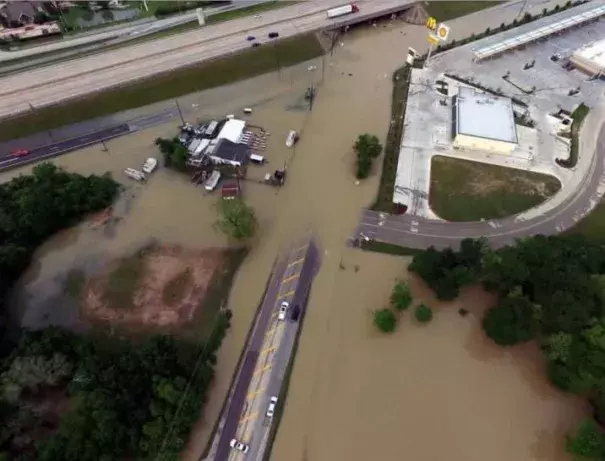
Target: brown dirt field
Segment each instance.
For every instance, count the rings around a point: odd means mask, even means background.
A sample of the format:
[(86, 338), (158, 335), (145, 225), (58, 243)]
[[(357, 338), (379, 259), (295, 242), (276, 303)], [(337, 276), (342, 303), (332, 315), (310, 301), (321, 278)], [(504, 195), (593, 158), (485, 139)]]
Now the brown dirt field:
[[(115, 324), (161, 327), (182, 325), (193, 320), (196, 310), (202, 303), (217, 271), (221, 270), (224, 260), (224, 252), (218, 249), (210, 249), (193, 251), (177, 246), (159, 246), (144, 251), (141, 256), (144, 267), (132, 295), (132, 304), (127, 308), (117, 308), (109, 303), (105, 293), (111, 274), (119, 265), (121, 261), (112, 261), (101, 275), (91, 278), (85, 286), (83, 297), (83, 315), (93, 321), (109, 321)], [(179, 286), (178, 295), (166, 297), (165, 289), (167, 285), (174, 285), (175, 280), (181, 278), (184, 271), (188, 271), (187, 284)]]

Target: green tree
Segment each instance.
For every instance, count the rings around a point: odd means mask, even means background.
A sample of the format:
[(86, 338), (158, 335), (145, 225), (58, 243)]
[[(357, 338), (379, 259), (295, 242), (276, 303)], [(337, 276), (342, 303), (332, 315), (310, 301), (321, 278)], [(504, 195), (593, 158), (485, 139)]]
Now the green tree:
[(382, 150), (382, 145), (381, 145), (377, 136), (365, 133), (359, 136), (354, 145), (354, 149), (357, 155), (363, 154), (371, 159), (377, 158), (380, 154)]
[(573, 433), (568, 436), (567, 445), (567, 451), (571, 454), (582, 459), (589, 460), (602, 460), (605, 455), (605, 438), (602, 432), (596, 423), (591, 419), (585, 419)]
[(217, 206), (218, 210), (218, 218), (216, 222), (216, 226), (229, 237), (237, 239), (245, 239), (253, 236), (256, 226), (256, 219), (252, 207), (248, 205), (241, 199), (225, 200), (220, 199)]
[(400, 281), (398, 281), (394, 287), (391, 295), (390, 300), (391, 304), (396, 310), (401, 311), (408, 309), (412, 302), (412, 296), (408, 284)]
[(488, 337), (501, 346), (509, 346), (529, 341), (535, 338), (537, 330), (536, 315), (537, 307), (527, 298), (519, 294), (511, 294), (500, 300), (497, 306), (492, 308), (487, 311), (483, 320), (483, 327)]
[(573, 339), (573, 335), (563, 332), (558, 332), (546, 338), (544, 344), (549, 360), (558, 361), (565, 363), (569, 360), (572, 352)]
[(433, 310), (424, 304), (420, 304), (415, 308), (414, 315), (417, 321), (421, 323), (426, 323), (431, 321), (433, 317)]
[(376, 327), (381, 331), (386, 333), (390, 333), (394, 331), (396, 327), (397, 321), (395, 314), (390, 308), (384, 308), (379, 310), (374, 311), (373, 316), (373, 322)]
[(362, 154), (357, 154), (356, 169), (356, 179), (364, 179), (368, 177), (371, 171), (372, 165), (372, 160), (366, 152)]

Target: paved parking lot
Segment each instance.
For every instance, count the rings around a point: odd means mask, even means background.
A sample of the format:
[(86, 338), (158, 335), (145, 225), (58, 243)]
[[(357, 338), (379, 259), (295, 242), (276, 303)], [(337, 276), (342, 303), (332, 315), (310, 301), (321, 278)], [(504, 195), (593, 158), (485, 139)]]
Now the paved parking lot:
[[(574, 169), (565, 169), (557, 166), (555, 159), (569, 156), (569, 141), (556, 135), (548, 114), (563, 109), (571, 111), (582, 102), (590, 106), (604, 98), (605, 82), (596, 80), (592, 81), (582, 72), (562, 68), (567, 56), (586, 43), (605, 37), (605, 19), (531, 45), (522, 50), (511, 51), (492, 59), (479, 62), (473, 62), (473, 50), (503, 39), (503, 35), (519, 34), (532, 27), (537, 27), (535, 22), (496, 37), (492, 37), (434, 56), (425, 69), (414, 69), (412, 73), (400, 151), (394, 201), (408, 205), (408, 213), (425, 218), (437, 218), (428, 206), (431, 159), (433, 155), (445, 155), (553, 175), (560, 179), (563, 187), (575, 187), (578, 178), (583, 176), (591, 160), (581, 158)], [(527, 104), (530, 117), (535, 123), (535, 128), (530, 128), (517, 125), (519, 148), (510, 155), (454, 149), (451, 144), (451, 98), (461, 85), (467, 85), (445, 75), (455, 76), (490, 89), (496, 90)], [(437, 81), (447, 83), (447, 96), (437, 92)], [(556, 53), (561, 57), (554, 63), (550, 57)], [(590, 2), (591, 9), (605, 2)], [(528, 95), (517, 87), (534, 91)], [(529, 69), (523, 70), (525, 63), (534, 65)], [(577, 91), (573, 96), (569, 94), (570, 90)], [(502, 75), (508, 75), (509, 84)], [(558, 20), (551, 17), (546, 19), (552, 21)], [(516, 109), (524, 109), (518, 104)]]

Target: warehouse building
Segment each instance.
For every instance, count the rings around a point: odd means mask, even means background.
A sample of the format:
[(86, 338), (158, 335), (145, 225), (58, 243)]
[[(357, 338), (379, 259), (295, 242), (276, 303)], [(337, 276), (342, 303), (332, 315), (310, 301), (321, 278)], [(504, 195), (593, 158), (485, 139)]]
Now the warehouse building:
[(452, 110), (452, 131), (453, 145), (458, 148), (507, 154), (512, 152), (518, 145), (518, 141), (512, 102), (510, 98), (496, 96), (465, 87), (460, 87), (458, 94), (453, 97)]
[(591, 76), (598, 77), (605, 75), (605, 39), (596, 41), (581, 48), (574, 52), (570, 59), (571, 63), (578, 69), (586, 73)]

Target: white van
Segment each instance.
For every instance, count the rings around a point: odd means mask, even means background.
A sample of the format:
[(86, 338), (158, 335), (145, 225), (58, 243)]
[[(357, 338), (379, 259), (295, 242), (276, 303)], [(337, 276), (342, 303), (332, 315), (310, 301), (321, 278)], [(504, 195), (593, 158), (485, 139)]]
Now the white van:
[(264, 165), (262, 164), (266, 163), (266, 159), (262, 156), (256, 154), (252, 154), (251, 153), (250, 158), (251, 163), (259, 165)]
[(244, 108), (243, 112), (245, 113), (243, 114), (250, 114), (252, 113), (252, 109), (250, 108)]
[(221, 177), (221, 175), (220, 171), (216, 170), (214, 170), (210, 176), (206, 181), (204, 185), (205, 189), (210, 192), (214, 190), (218, 184), (219, 181)]

